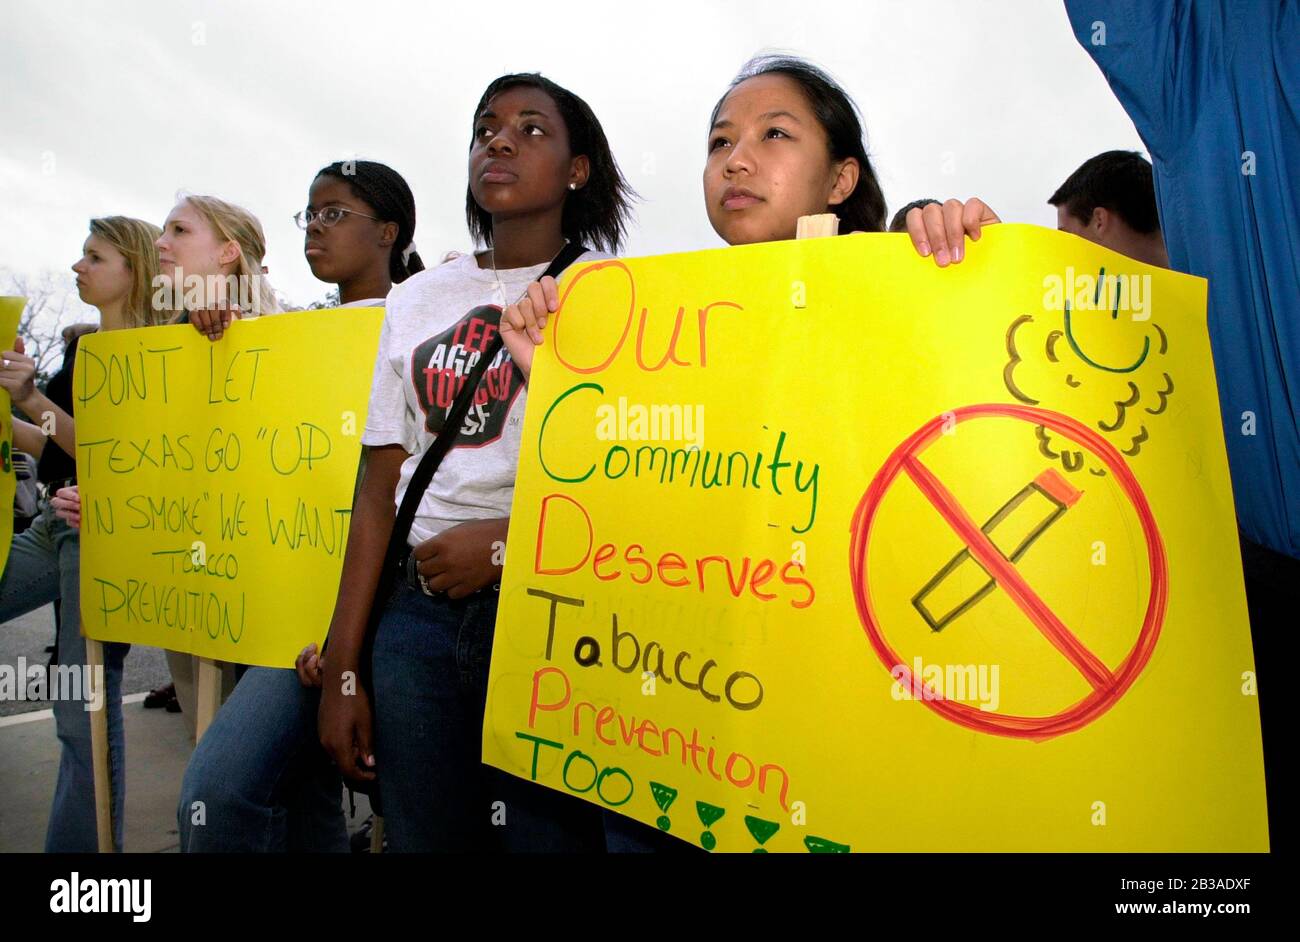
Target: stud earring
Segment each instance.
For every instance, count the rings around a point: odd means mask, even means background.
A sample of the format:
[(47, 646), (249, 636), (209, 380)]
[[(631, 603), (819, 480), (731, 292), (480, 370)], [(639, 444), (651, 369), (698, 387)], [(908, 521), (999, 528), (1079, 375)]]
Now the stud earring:
[(572, 182), (570, 182), (568, 186), (568, 188), (572, 191), (576, 191), (577, 187), (576, 183)]

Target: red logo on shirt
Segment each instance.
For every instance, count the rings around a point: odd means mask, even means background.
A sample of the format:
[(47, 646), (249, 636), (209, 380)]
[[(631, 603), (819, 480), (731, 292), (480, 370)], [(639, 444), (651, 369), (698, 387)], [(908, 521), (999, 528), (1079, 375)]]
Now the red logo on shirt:
[[(434, 436), (442, 429), (445, 417), (469, 374), (497, 334), (501, 309), (495, 306), (487, 305), (474, 308), (451, 328), (420, 343), (413, 351), (411, 376), (417, 399), (425, 416), (425, 427)], [(454, 447), (478, 447), (496, 441), (500, 436), (511, 407), (523, 386), (523, 379), (503, 347), (498, 352), (482, 377)]]

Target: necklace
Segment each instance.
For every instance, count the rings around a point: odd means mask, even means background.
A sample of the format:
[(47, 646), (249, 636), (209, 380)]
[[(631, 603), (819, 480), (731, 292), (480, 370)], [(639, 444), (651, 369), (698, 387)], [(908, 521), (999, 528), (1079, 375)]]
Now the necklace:
[(504, 310), (507, 305), (505, 288), (500, 278), (498, 271), (495, 266), (495, 247), (491, 251), (490, 264), (497, 288), (496, 301), (497, 305)]
[[(495, 280), (497, 293), (496, 297), (497, 305), (503, 309), (508, 306), (506, 290), (495, 264), (495, 247), (490, 250), (490, 266)], [(550, 261), (553, 262), (569, 243), (567, 239), (565, 239), (560, 249)]]

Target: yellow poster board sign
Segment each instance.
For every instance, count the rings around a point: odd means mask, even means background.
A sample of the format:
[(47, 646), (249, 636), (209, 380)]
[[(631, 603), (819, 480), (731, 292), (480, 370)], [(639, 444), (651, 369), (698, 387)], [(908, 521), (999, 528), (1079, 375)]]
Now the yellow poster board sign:
[(287, 667), (306, 644), (322, 641), (332, 614), (347, 538), (369, 394), (383, 311), (369, 308), (279, 314), (234, 323), (221, 340), (213, 344), (188, 324), (99, 333), (81, 339), (74, 374), (79, 486), (82, 499), (81, 577), (83, 631), (91, 638), (157, 646), (237, 663)]
[[(13, 510), (16, 493), (16, 482), (12, 458), (13, 446), (13, 421), (11, 400), (7, 391), (0, 387), (0, 574), (4, 571), (13, 537)], [(17, 329), (27, 299), (19, 297), (0, 297), (0, 349), (12, 349), (17, 335)]]
[(494, 648), (484, 739), (484, 761), (716, 851), (1249, 851), (1268, 847), (1261, 742), (1232, 497), (1206, 325), (1204, 280), (1151, 268), (1065, 234), (1025, 225), (992, 226), (962, 264), (940, 271), (901, 235), (858, 235), (589, 264), (567, 274), (533, 372)]

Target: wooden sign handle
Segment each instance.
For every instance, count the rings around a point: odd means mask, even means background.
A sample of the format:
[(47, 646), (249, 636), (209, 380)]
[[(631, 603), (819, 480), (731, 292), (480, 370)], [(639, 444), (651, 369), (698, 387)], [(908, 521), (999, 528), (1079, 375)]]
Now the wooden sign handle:
[(90, 723), (95, 806), (98, 850), (102, 853), (112, 853), (114, 849), (113, 837), (114, 825), (112, 817), (112, 784), (108, 742), (106, 700), (106, 680), (104, 676), (104, 655), (102, 642), (85, 637), (86, 658), (89, 676), (87, 683), (92, 688), (84, 692), (90, 702), (99, 704), (98, 708), (90, 711)]
[(196, 679), (196, 744), (202, 737), (215, 716), (221, 702), (223, 678), (221, 665), (209, 658), (198, 657), (198, 675)]
[(832, 213), (799, 217), (797, 224), (796, 239), (818, 238), (838, 235), (840, 218)]

